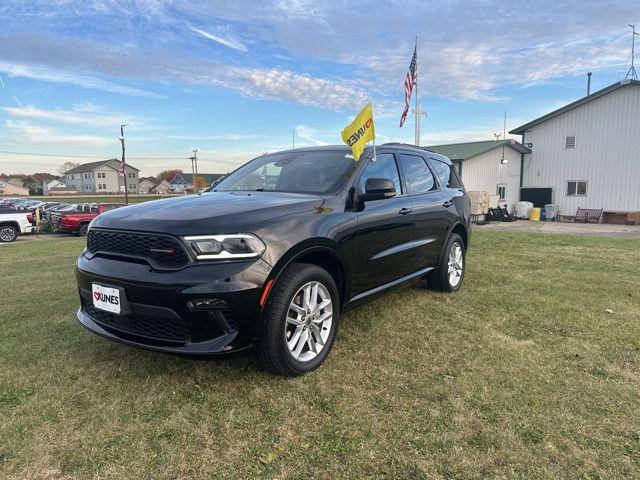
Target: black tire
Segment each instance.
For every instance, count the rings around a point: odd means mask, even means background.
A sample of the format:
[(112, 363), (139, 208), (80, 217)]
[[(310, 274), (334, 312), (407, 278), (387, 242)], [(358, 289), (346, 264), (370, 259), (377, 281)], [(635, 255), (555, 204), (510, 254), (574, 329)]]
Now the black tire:
[(0, 225), (0, 242), (4, 243), (8, 243), (13, 242), (17, 239), (18, 232), (14, 226), (10, 225)]
[[(436, 270), (430, 272), (427, 277), (427, 284), (430, 289), (445, 292), (456, 292), (461, 288), (463, 281), (466, 268), (465, 249), (465, 244), (461, 237), (456, 232), (449, 235), (443, 250), (439, 264)], [(457, 284), (453, 285), (449, 279), (448, 266), (450, 252), (456, 244), (460, 247), (462, 255), (462, 273)]]
[(88, 225), (86, 224), (82, 224), (84, 225), (80, 225), (77, 232), (77, 235), (82, 237), (87, 236), (88, 230)]
[[(269, 372), (289, 377), (299, 376), (320, 366), (329, 354), (336, 336), (340, 312), (340, 303), (339, 294), (334, 280), (328, 272), (316, 265), (300, 263), (296, 263), (286, 269), (271, 290), (268, 303), (263, 314), (263, 320), (261, 333), (257, 347), (257, 358), (262, 367)], [(295, 359), (287, 346), (286, 333), (287, 322), (286, 318), (292, 301), (301, 288), (309, 282), (318, 282), (325, 287), (331, 297), (331, 306), (333, 310), (333, 317), (329, 334), (322, 348), (313, 359), (304, 362)]]

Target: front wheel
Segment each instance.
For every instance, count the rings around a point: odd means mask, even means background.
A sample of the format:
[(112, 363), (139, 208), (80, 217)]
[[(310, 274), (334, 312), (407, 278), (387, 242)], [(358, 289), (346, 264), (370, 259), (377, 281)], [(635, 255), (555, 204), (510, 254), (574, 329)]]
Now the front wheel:
[(15, 241), (18, 235), (16, 228), (10, 225), (2, 225), (0, 228), (0, 242), (9, 243)]
[(465, 249), (463, 239), (457, 234), (453, 233), (448, 238), (438, 267), (427, 276), (427, 283), (429, 287), (434, 290), (446, 292), (457, 292), (461, 287), (464, 276), (466, 263), (465, 260)]
[(264, 316), (262, 334), (258, 344), (258, 358), (263, 367), (273, 373), (291, 377), (303, 374), (320, 366), (329, 354), (336, 335), (340, 310), (339, 296), (335, 282), (329, 273), (318, 266), (300, 263), (292, 265), (281, 275), (272, 292), (272, 297)]

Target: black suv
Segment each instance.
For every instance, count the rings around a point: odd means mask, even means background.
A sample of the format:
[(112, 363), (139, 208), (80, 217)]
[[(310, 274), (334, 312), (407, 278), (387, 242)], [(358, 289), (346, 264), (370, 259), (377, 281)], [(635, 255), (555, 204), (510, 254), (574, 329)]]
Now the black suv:
[(260, 156), (229, 174), (205, 193), (138, 204), (103, 213), (90, 224), (87, 245), (77, 262), (76, 273), (81, 303), (77, 318), (85, 327), (101, 336), (134, 346), (178, 354), (213, 357), (243, 354), (254, 349), (262, 366), (273, 372), (293, 377), (317, 367), (325, 360), (335, 339), (341, 312), (392, 287), (423, 279), (431, 288), (452, 293), (461, 287), (465, 268), (465, 251), (468, 246), (470, 201), (449, 159), (433, 152), (399, 144), (377, 146), (375, 160), (369, 147), (357, 162), (346, 147), (332, 146), (291, 150)]

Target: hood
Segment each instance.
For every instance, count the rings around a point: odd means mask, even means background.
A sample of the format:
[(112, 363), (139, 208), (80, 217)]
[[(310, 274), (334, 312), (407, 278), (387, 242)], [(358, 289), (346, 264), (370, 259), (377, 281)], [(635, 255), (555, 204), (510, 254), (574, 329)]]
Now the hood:
[(191, 195), (136, 204), (106, 212), (98, 216), (92, 223), (92, 227), (165, 233), (181, 236), (225, 233), (250, 232), (253, 226), (275, 218), (321, 207), (325, 200), (319, 195), (272, 192), (211, 192), (198, 195)]

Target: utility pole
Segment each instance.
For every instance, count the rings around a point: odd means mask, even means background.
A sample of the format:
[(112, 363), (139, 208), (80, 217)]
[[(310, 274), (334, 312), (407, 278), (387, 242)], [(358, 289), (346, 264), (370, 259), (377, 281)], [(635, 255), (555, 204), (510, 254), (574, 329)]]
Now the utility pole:
[(587, 96), (590, 95), (591, 86), (591, 82), (592, 72), (588, 72), (587, 75), (588, 79), (587, 86)]
[(193, 156), (191, 157), (190, 157), (192, 164), (192, 179), (193, 189), (194, 193), (197, 193), (196, 176), (198, 171), (197, 168), (197, 154), (199, 150), (197, 147), (192, 147)]
[(127, 177), (125, 155), (125, 146), (124, 127), (129, 126), (129, 124), (124, 124), (120, 126), (120, 135), (119, 139), (121, 143), (122, 149), (122, 153), (121, 166), (119, 171), (120, 175), (122, 175), (124, 183), (125, 195), (125, 204), (129, 205), (128, 204), (128, 190)]
[(633, 80), (638, 80), (637, 72), (636, 72), (634, 60), (635, 60), (635, 37), (640, 34), (636, 32), (635, 25), (629, 24), (628, 26), (632, 28), (632, 45), (631, 62), (631, 66), (625, 77), (625, 80), (629, 78)]

